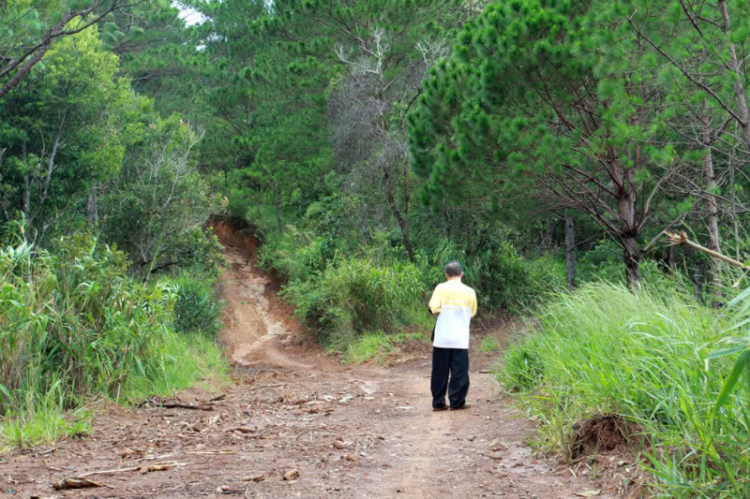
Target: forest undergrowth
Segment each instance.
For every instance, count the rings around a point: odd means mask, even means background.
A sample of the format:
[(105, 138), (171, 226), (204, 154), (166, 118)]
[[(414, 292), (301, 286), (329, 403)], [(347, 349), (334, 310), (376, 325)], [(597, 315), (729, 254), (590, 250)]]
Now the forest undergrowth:
[(575, 424), (604, 415), (614, 415), (623, 421), (622, 437), (628, 441), (631, 451), (642, 455), (645, 469), (654, 475), (654, 492), (657, 497), (683, 497), (726, 498), (746, 497), (750, 491), (750, 459), (745, 451), (750, 432), (749, 396), (746, 390), (731, 391), (729, 403), (717, 410), (717, 401), (733, 368), (732, 361), (720, 354), (728, 341), (735, 341), (732, 335), (750, 319), (747, 301), (750, 292), (743, 293), (726, 310), (716, 310), (696, 303), (693, 297), (680, 291), (645, 288), (634, 292), (622, 286), (602, 283), (585, 286), (574, 293), (562, 295), (545, 306), (534, 323), (529, 325), (530, 334), (505, 352), (498, 377), (507, 389), (516, 392), (523, 407), (541, 423), (538, 445), (545, 450), (564, 453), (569, 459), (576, 457)]
[(15, 242), (0, 249), (0, 415), (0, 446), (26, 446), (87, 432), (95, 398), (103, 398), (127, 404), (139, 402), (150, 395), (168, 396), (201, 380), (223, 381), (227, 372), (227, 365), (214, 338), (218, 327), (219, 309), (209, 279), (163, 278), (147, 282), (130, 275), (126, 255), (86, 234), (60, 238), (54, 253), (37, 248), (24, 240), (22, 225)]

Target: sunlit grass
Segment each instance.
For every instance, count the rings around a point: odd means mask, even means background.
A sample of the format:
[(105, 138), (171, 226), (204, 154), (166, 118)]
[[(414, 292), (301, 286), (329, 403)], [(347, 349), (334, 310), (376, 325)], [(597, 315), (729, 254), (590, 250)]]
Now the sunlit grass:
[(698, 304), (690, 297), (677, 293), (640, 291), (634, 294), (621, 286), (598, 284), (589, 286), (573, 294), (561, 296), (547, 307), (540, 316), (540, 330), (511, 348), (506, 354), (499, 378), (508, 388), (521, 391), (521, 399), (542, 422), (541, 444), (551, 449), (564, 450), (573, 423), (598, 414), (618, 413), (650, 437), (650, 445), (641, 449), (650, 460), (659, 490), (667, 497), (747, 497), (750, 477), (750, 456), (746, 451), (750, 430), (749, 398), (745, 390), (733, 393), (730, 404), (717, 419), (712, 417), (712, 410), (734, 358), (706, 359), (732, 324), (745, 319), (733, 311), (721, 313)]

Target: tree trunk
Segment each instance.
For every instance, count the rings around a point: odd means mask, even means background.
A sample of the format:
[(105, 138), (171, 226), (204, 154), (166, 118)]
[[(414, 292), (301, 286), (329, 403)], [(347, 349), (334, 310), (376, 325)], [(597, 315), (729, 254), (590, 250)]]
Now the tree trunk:
[(23, 203), (22, 210), (27, 219), (30, 215), (31, 183), (31, 179), (30, 175), (26, 174), (24, 178)]
[(668, 248), (668, 265), (671, 272), (674, 272), (676, 269), (676, 257), (675, 246), (673, 245), (669, 245)]
[[(750, 148), (750, 123), (748, 120), (750, 115), (745, 95), (743, 83), (743, 73), (737, 55), (734, 43), (729, 42), (729, 62), (730, 68), (734, 74), (734, 89), (735, 97), (737, 101), (739, 118), (743, 121), (739, 124), (742, 130), (742, 138), (746, 145)], [(719, 7), (723, 17), (724, 25), (723, 29), (726, 36), (728, 36), (730, 28), (730, 20), (726, 0), (719, 0)]]
[(96, 185), (93, 185), (88, 194), (87, 201), (87, 213), (89, 224), (94, 227), (98, 222), (99, 218), (98, 213), (98, 198), (96, 189), (97, 189)]
[(737, 199), (736, 192), (735, 171), (736, 165), (735, 161), (736, 153), (736, 145), (732, 150), (730, 157), (730, 178), (732, 201), (732, 216), (734, 232), (735, 246), (735, 259), (741, 260), (740, 251), (740, 247), (739, 226), (737, 212)]
[(280, 204), (278, 203), (277, 202), (276, 207), (277, 226), (279, 234), (282, 234), (283, 232), (282, 218), (281, 217)]
[(383, 171), (387, 201), (400, 229), (402, 236), (402, 240), (409, 260), (413, 262), (415, 260), (409, 238), (408, 226), (396, 204), (392, 191), (391, 182), (391, 177), (389, 169), (386, 166)]
[(623, 249), (623, 255), (626, 268), (626, 280), (628, 287), (635, 288), (640, 285), (641, 279), (639, 265), (639, 252), (636, 238), (631, 235), (623, 235), (621, 237)]
[(566, 264), (567, 282), (569, 290), (575, 289), (576, 263), (576, 256), (574, 232), (574, 224), (571, 216), (565, 215), (565, 235), (566, 257)]
[[(709, 248), (721, 254), (718, 220), (718, 210), (716, 201), (713, 192), (716, 187), (711, 147), (710, 131), (707, 118), (703, 117), (703, 140), (706, 151), (704, 158), (704, 166), (705, 186), (707, 193), (706, 201), (707, 217), (707, 224), (709, 236)], [(713, 259), (711, 265), (711, 270), (712, 292), (717, 300), (721, 299), (721, 262), (717, 259)]]
[[(22, 210), (25, 215), (28, 219), (30, 215), (30, 203), (32, 182), (31, 177), (28, 173), (24, 177), (24, 185), (22, 205)], [(26, 142), (22, 142), (22, 155), (25, 167), (28, 168), (27, 161), (27, 151)]]
[(619, 164), (611, 165), (612, 171), (616, 173), (614, 180), (618, 186), (616, 193), (618, 204), (618, 215), (621, 226), (619, 235), (621, 245), (623, 249), (623, 257), (626, 270), (626, 281), (629, 288), (639, 287), (641, 279), (639, 265), (640, 255), (637, 240), (636, 205), (637, 198), (632, 182), (634, 168), (622, 168)]

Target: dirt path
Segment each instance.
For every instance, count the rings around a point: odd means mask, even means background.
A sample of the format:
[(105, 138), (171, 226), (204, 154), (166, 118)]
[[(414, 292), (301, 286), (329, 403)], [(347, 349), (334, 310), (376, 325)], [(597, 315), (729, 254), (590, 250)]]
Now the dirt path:
[[(0, 457), (0, 497), (90, 497), (111, 498), (190, 497), (325, 498), (470, 498), (489, 497), (550, 499), (579, 497), (575, 494), (603, 488), (593, 480), (550, 459), (535, 457), (523, 440), (532, 435), (532, 425), (512, 408), (511, 401), (499, 395), (490, 374), (484, 374), (494, 357), (473, 352), (469, 411), (432, 412), (430, 408), (428, 351), (389, 369), (343, 366), (320, 350), (289, 316), (290, 310), (272, 294), (273, 282), (253, 268), (253, 249), (227, 249), (228, 268), (223, 277), (223, 291), (227, 304), (226, 326), (221, 337), (235, 365), (235, 382), (209, 410), (168, 409), (155, 407), (127, 410), (111, 404), (97, 420), (94, 434), (83, 440), (66, 440), (48, 448), (20, 451)], [(110, 470), (116, 471), (88, 476), (103, 487), (67, 492), (54, 491), (50, 484), (63, 478)], [(180, 395), (181, 402), (201, 405), (215, 395), (193, 390)], [(596, 498), (615, 497), (611, 491), (604, 489)]]

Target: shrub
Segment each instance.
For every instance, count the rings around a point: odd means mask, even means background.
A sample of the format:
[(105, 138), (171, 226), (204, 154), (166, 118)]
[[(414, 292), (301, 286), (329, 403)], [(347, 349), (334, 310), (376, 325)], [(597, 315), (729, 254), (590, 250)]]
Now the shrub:
[(285, 288), (283, 294), (296, 306), (296, 313), (303, 319), (314, 322), (323, 330), (325, 339), (332, 331), (350, 329), (359, 334), (369, 330), (381, 330), (392, 333), (400, 326), (416, 323), (428, 315), (425, 303), (426, 284), (422, 281), (423, 272), (415, 263), (395, 261), (381, 266), (367, 258), (353, 258), (338, 261), (328, 267), (314, 279), (307, 281), (292, 281)]
[(216, 336), (221, 326), (220, 318), (222, 307), (216, 291), (215, 282), (206, 276), (197, 277), (184, 272), (170, 282), (174, 287), (176, 299), (174, 307), (174, 316), (173, 327), (176, 332), (187, 333), (202, 333), (212, 337)]
[[(182, 381), (190, 378), (194, 381), (207, 372), (196, 368), (187, 376), (172, 379), (173, 374), (184, 371), (190, 363), (184, 358), (189, 348), (186, 342), (175, 337), (168, 326), (173, 322), (174, 288), (165, 282), (147, 283), (134, 279), (127, 274), (128, 263), (123, 253), (101, 244), (90, 235), (78, 235), (59, 239), (56, 254), (40, 251), (23, 242), (0, 249), (0, 403), (0, 415), (6, 416), (0, 423), (0, 436), (23, 440), (25, 427), (33, 437), (35, 421), (64, 421), (50, 412), (59, 413), (79, 405), (83, 397), (92, 394), (128, 397), (127, 390), (132, 384), (183, 387)], [(54, 438), (54, 431), (49, 430), (44, 438)]]
[(655, 291), (648, 286), (634, 294), (623, 286), (603, 283), (585, 286), (575, 293), (562, 295), (545, 307), (539, 317), (539, 329), (507, 351), (499, 378), (508, 388), (525, 390), (520, 397), (543, 422), (542, 435), (547, 445), (561, 449), (573, 423), (596, 415), (614, 413), (638, 425), (650, 438), (651, 447), (647, 451), (660, 486), (672, 497), (746, 497), (748, 492), (746, 478), (750, 470), (750, 458), (743, 452), (750, 434), (749, 415), (746, 408), (750, 398), (745, 391), (733, 394), (731, 406), (717, 419), (712, 417), (712, 409), (733, 360), (722, 358), (708, 361), (708, 356), (733, 322), (741, 323), (745, 316), (725, 317), (711, 309), (700, 306), (691, 297), (675, 292)]

